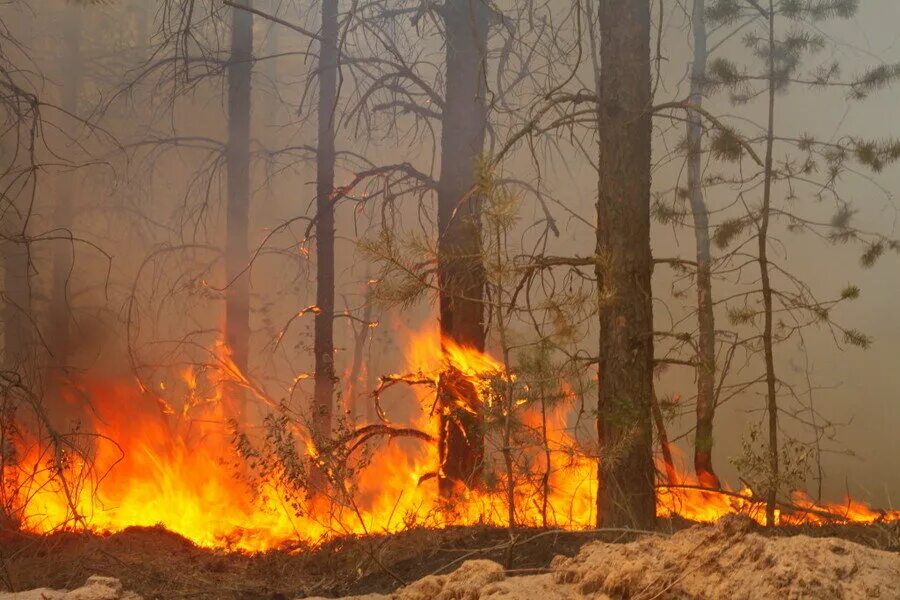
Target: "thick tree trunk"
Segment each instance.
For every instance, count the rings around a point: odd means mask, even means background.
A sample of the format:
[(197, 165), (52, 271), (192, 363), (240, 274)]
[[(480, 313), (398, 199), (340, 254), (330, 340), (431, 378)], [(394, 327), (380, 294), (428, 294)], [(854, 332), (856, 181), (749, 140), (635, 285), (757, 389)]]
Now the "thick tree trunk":
[[(693, 217), (696, 246), (697, 270), (696, 282), (699, 337), (698, 348), (696, 423), (694, 458), (695, 472), (701, 485), (718, 488), (720, 484), (712, 466), (713, 424), (715, 408), (715, 376), (716, 372), (715, 347), (716, 342), (711, 279), (711, 259), (709, 227), (709, 217), (702, 186), (702, 122), (699, 113), (690, 111), (687, 125), (688, 147), (688, 189)], [(703, 103), (703, 91), (707, 61), (707, 37), (705, 15), (705, 0), (694, 0), (692, 20), (694, 44), (691, 87), (691, 104), (700, 108)]]
[[(68, 364), (70, 351), (71, 308), (69, 301), (69, 282), (73, 266), (74, 242), (70, 240), (54, 241), (49, 323), (49, 345), (53, 356), (51, 362), (58, 377)], [(70, 5), (63, 12), (63, 55), (60, 60), (61, 106), (71, 114), (78, 114), (78, 98), (80, 83), (80, 74), (83, 68), (81, 56), (81, 7)], [(74, 207), (75, 173), (65, 172), (59, 175), (56, 182), (56, 204), (53, 218), (57, 236), (63, 238), (71, 237), (75, 211)]]
[(598, 523), (604, 526), (652, 527), (655, 520), (655, 503), (651, 413), (653, 365), (653, 325), (651, 295), (650, 202), (651, 130), (650, 5), (649, 0), (599, 0), (601, 80), (599, 111), (599, 196), (597, 206), (597, 271), (600, 305), (599, 389), (598, 426), (601, 455), (599, 470)]
[[(236, 366), (246, 372), (248, 365), (250, 329), (249, 319), (250, 307), (249, 249), (250, 159), (251, 95), (253, 24), (251, 12), (235, 7), (232, 11), (231, 53), (227, 71), (228, 87), (228, 139), (226, 159), (227, 171), (227, 198), (225, 266), (227, 283), (226, 300), (225, 339), (232, 352), (232, 357)], [(241, 5), (249, 7), (252, 0), (240, 0)]]
[[(484, 0), (446, 0), (442, 8), (446, 32), (446, 92), (442, 126), (441, 155), (441, 175), (438, 187), (439, 236), (438, 251), (438, 272), (440, 291), (440, 323), (442, 340), (483, 351), (485, 343), (482, 302), (485, 277), (482, 261), (478, 198), (469, 194), (476, 182), (477, 163), (483, 151), (487, 115), (484, 65), (489, 12)], [(443, 497), (449, 497), (459, 485), (472, 486), (477, 482), (482, 467), (484, 448), (480, 403), (476, 390), (456, 373), (448, 371), (442, 374), (438, 389), (441, 422), (439, 440), (439, 487)]]
[(335, 375), (333, 330), (335, 298), (335, 235), (333, 194), (335, 173), (335, 113), (338, 59), (338, 11), (337, 0), (322, 0), (322, 21), (318, 79), (319, 83), (318, 116), (316, 241), (317, 273), (317, 308), (314, 326), (314, 344), (315, 366), (313, 424), (315, 432), (320, 439), (327, 439), (331, 435), (334, 404)]

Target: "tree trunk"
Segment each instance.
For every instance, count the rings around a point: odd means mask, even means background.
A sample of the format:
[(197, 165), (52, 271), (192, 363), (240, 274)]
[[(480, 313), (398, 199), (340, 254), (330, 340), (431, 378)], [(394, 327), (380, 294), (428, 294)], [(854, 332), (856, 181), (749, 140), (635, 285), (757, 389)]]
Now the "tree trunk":
[[(711, 280), (711, 259), (708, 210), (705, 201), (702, 184), (702, 126), (700, 113), (690, 110), (687, 127), (688, 145), (688, 190), (693, 217), (696, 246), (697, 270), (696, 282), (699, 338), (698, 347), (696, 422), (694, 458), (695, 472), (701, 485), (717, 488), (721, 485), (712, 466), (713, 423), (715, 408), (715, 377), (716, 373), (715, 350), (716, 343)], [(703, 91), (707, 61), (707, 36), (705, 16), (705, 0), (694, 0), (692, 21), (694, 42), (694, 58), (692, 68), (691, 93), (691, 104), (700, 108), (703, 103)]]
[(664, 467), (666, 472), (667, 482), (670, 486), (677, 485), (680, 483), (672, 455), (664, 418), (659, 401), (654, 391), (652, 398), (652, 413), (655, 423), (657, 431), (657, 436), (664, 463)]
[[(446, 34), (446, 96), (442, 120), (441, 175), (438, 187), (439, 236), (438, 247), (438, 273), (440, 292), (440, 323), (442, 340), (483, 351), (485, 343), (482, 302), (485, 278), (481, 254), (481, 237), (479, 217), (479, 199), (469, 194), (476, 182), (477, 163), (483, 151), (487, 118), (484, 64), (487, 44), (488, 8), (483, 0), (446, 0), (442, 8)], [(449, 370), (441, 375), (438, 390), (441, 422), (439, 440), (439, 486), (442, 496), (449, 497), (460, 484), (471, 487), (477, 482), (482, 467), (484, 448), (480, 402), (475, 389), (457, 374)]]
[(338, 46), (338, 11), (337, 0), (322, 0), (322, 21), (318, 78), (319, 82), (318, 117), (316, 244), (317, 270), (317, 292), (316, 303), (318, 310), (315, 316), (314, 331), (314, 345), (315, 367), (313, 420), (314, 430), (319, 439), (327, 439), (331, 435), (334, 404), (335, 377), (333, 332), (335, 297), (334, 255), (335, 235), (333, 194), (335, 173), (335, 129), (334, 118), (337, 90)]
[[(271, 88), (264, 98), (266, 122), (265, 127), (270, 130), (265, 133), (268, 140), (274, 137), (279, 121), (280, 100), (278, 96), (279, 58), (274, 58), (281, 53), (281, 44), (280, 35), (282, 28), (280, 24), (269, 22), (265, 34), (265, 60), (263, 64), (264, 75)], [(271, 15), (278, 16), (282, 0), (268, 0), (267, 12)]]
[(31, 311), (31, 297), (29, 279), (29, 263), (28, 248), (24, 239), (21, 220), (10, 216), (15, 211), (9, 210), (4, 229), (0, 234), (0, 251), (2, 255), (4, 276), (2, 294), (3, 346), (3, 359), (0, 367), (14, 371), (25, 360), (29, 350), (31, 333), (28, 317)]
[(768, 60), (768, 121), (767, 130), (763, 205), (761, 211), (758, 238), (758, 259), (761, 275), (761, 281), (764, 310), (764, 326), (763, 339), (767, 389), (767, 405), (769, 444), (769, 484), (766, 493), (766, 526), (775, 526), (775, 513), (779, 475), (779, 459), (778, 450), (776, 378), (774, 363), (773, 334), (773, 299), (767, 255), (767, 248), (773, 178), (773, 162), (776, 92), (777, 92), (775, 62), (775, 23), (774, 0), (770, 0), (768, 16), (770, 50)]
[[(227, 201), (225, 266), (227, 283), (226, 303), (225, 339), (232, 352), (232, 357), (236, 366), (246, 373), (248, 365), (250, 328), (249, 320), (250, 304), (250, 281), (248, 267), (250, 257), (248, 243), (250, 191), (251, 74), (252, 70), (253, 19), (250, 12), (237, 8), (232, 9), (231, 54), (227, 71), (228, 87), (228, 139), (226, 159), (227, 171)], [(240, 5), (249, 7), (252, 0), (239, 0)], [(243, 402), (239, 402), (237, 408), (243, 413)]]
[(653, 527), (655, 519), (655, 505), (651, 407), (653, 368), (653, 326), (651, 297), (650, 200), (651, 132), (650, 12), (649, 0), (599, 0), (601, 80), (599, 111), (599, 196), (597, 206), (597, 271), (600, 305), (599, 383), (598, 428), (601, 456), (599, 468), (598, 523), (603, 526)]
[[(372, 329), (370, 324), (372, 317), (374, 299), (371, 286), (367, 284), (364, 300), (364, 308), (359, 331), (354, 333), (354, 348), (352, 361), (347, 383), (347, 389), (345, 403), (345, 408), (351, 425), (355, 425), (362, 416), (360, 412), (360, 400), (366, 396), (372, 390), (366, 388), (368, 373), (372, 365), (366, 365), (366, 351)], [(367, 282), (369, 278), (368, 272), (366, 278)]]
[[(49, 345), (53, 356), (51, 362), (58, 377), (69, 362), (71, 313), (69, 301), (69, 282), (73, 265), (74, 242), (70, 240), (58, 240), (53, 245), (53, 260), (49, 323)], [(82, 70), (81, 43), (82, 16), (80, 6), (68, 5), (63, 12), (63, 55), (59, 63), (62, 68), (60, 79), (62, 88), (60, 102), (63, 109), (74, 115), (78, 115), (78, 97)], [(56, 204), (53, 218), (57, 237), (71, 237), (75, 213), (73, 192), (77, 187), (75, 183), (75, 173), (63, 171), (56, 179)]]

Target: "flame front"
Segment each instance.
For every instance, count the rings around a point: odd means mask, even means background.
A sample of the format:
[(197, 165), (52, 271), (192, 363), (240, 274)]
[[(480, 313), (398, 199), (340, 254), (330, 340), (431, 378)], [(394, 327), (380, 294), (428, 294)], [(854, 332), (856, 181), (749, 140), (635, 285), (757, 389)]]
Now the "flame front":
[[(432, 474), (437, 469), (437, 447), (419, 440), (400, 439), (383, 442), (362, 470), (344, 484), (354, 499), (351, 506), (320, 499), (288, 497), (277, 472), (251, 486), (247, 466), (239, 459), (229, 419), (235, 413), (230, 390), (239, 387), (245, 392), (262, 396), (230, 360), (226, 347), (217, 347), (217, 369), (184, 369), (178, 386), (185, 398), (179, 410), (135, 381), (96, 379), (73, 382), (62, 394), (67, 405), (88, 402), (93, 419), (83, 447), (70, 447), (51, 454), (48, 444), (22, 438), (15, 463), (4, 465), (4, 504), (28, 531), (46, 533), (62, 529), (86, 528), (99, 532), (116, 532), (130, 526), (162, 526), (203, 546), (259, 551), (298, 541), (314, 543), (336, 535), (395, 532), (414, 525), (435, 527), (483, 523), (506, 526), (508, 511), (502, 481), (489, 490), (467, 491), (451, 508), (442, 503)], [(551, 410), (523, 407), (519, 428), (535, 433), (540, 442), (521, 452), (530, 471), (515, 480), (516, 524), (577, 529), (594, 527), (597, 466), (589, 452), (582, 451), (566, 423), (570, 406), (558, 403)], [(407, 345), (407, 370), (433, 380), (450, 365), (469, 379), (488, 402), (488, 377), (507, 376), (503, 364), (486, 354), (449, 343), (441, 344), (437, 332), (414, 336)], [(679, 475), (679, 485), (659, 488), (657, 513), (663, 517), (677, 515), (693, 521), (711, 522), (726, 514), (742, 512), (762, 522), (765, 512), (748, 490), (721, 493), (702, 489), (686, 475)], [(849, 500), (843, 505), (819, 505), (798, 492), (791, 500), (803, 511), (779, 515), (781, 523), (821, 523), (835, 517), (862, 523), (900, 519), (900, 512), (883, 513)], [(414, 427), (436, 438), (438, 423), (432, 409), (434, 389), (420, 388), (408, 422)], [(502, 476), (502, 465), (487, 465)], [(314, 451), (310, 440), (304, 440), (307, 452)]]

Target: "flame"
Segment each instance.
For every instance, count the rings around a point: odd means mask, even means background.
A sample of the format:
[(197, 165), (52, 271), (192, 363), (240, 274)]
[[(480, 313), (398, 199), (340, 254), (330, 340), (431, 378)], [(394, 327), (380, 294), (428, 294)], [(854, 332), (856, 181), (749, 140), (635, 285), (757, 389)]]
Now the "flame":
[[(287, 492), (279, 472), (269, 473), (262, 482), (249, 478), (249, 467), (238, 458), (230, 419), (235, 413), (234, 390), (265, 400), (264, 395), (235, 365), (226, 346), (217, 343), (212, 364), (181, 370), (179, 381), (146, 386), (125, 379), (83, 378), (64, 387), (64, 401), (72, 405), (90, 403), (91, 424), (77, 442), (55, 453), (36, 439), (22, 439), (15, 464), (4, 464), (3, 486), (13, 486), (15, 510), (23, 528), (38, 533), (78, 528), (110, 533), (132, 526), (161, 525), (203, 546), (259, 551), (298, 541), (314, 543), (337, 535), (394, 532), (416, 525), (436, 527), (482, 523), (507, 525), (504, 463), (494, 447), (485, 470), (498, 474), (499, 483), (482, 490), (465, 490), (450, 508), (440, 498), (434, 476), (439, 456), (435, 445), (415, 439), (385, 439), (345, 485), (353, 500), (349, 505), (320, 497), (298, 497)], [(516, 401), (522, 444), (518, 444), (514, 494), (516, 525), (577, 529), (595, 526), (597, 481), (596, 450), (582, 446), (567, 424), (574, 393), (563, 381), (561, 392), (570, 402), (556, 402), (550, 407)], [(451, 366), (472, 382), (486, 404), (491, 403), (491, 378), (516, 379), (501, 362), (487, 354), (440, 339), (437, 330), (411, 335), (405, 346), (407, 371), (435, 384), (440, 373)], [(747, 490), (718, 492), (705, 489), (688, 475), (679, 474), (679, 485), (659, 487), (657, 514), (661, 517), (677, 516), (706, 523), (738, 511), (764, 522), (764, 506)], [(862, 523), (900, 519), (900, 511), (880, 512), (851, 499), (840, 505), (820, 505), (798, 492), (791, 499), (798, 511), (778, 514), (780, 524), (823, 523), (837, 518)], [(392, 398), (385, 412), (414, 428), (437, 437), (433, 386), (414, 386), (415, 401)], [(319, 458), (313, 442), (301, 435), (301, 448), (311, 460)], [(180, 392), (180, 406), (170, 399)]]

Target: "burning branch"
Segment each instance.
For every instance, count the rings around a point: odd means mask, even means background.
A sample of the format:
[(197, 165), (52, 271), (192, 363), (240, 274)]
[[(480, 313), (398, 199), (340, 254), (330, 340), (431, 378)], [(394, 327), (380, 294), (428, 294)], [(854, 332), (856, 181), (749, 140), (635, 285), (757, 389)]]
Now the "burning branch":
[(354, 442), (347, 449), (348, 456), (369, 440), (375, 437), (382, 436), (387, 436), (390, 440), (399, 437), (409, 437), (421, 440), (430, 443), (435, 443), (436, 440), (430, 435), (420, 430), (413, 428), (399, 428), (381, 424), (375, 424), (362, 427), (354, 431), (346, 438), (337, 443), (341, 445), (351, 442)]

